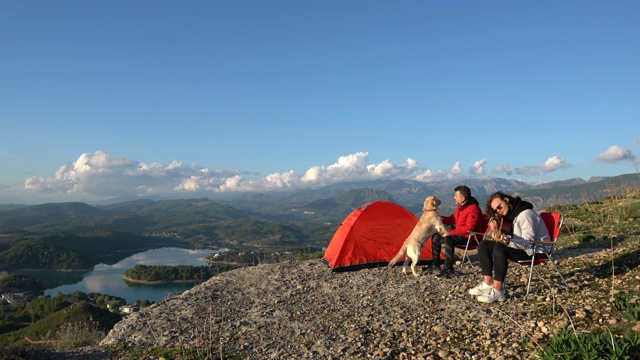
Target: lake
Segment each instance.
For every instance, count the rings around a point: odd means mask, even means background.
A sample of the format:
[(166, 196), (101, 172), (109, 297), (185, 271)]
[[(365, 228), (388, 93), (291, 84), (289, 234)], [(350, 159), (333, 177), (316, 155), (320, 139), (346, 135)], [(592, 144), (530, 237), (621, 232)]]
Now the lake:
[(126, 270), (138, 264), (145, 265), (165, 265), (172, 266), (183, 265), (198, 266), (207, 265), (204, 258), (214, 253), (226, 251), (225, 249), (207, 250), (194, 250), (179, 248), (160, 248), (137, 253), (122, 260), (112, 265), (99, 264), (94, 267), (93, 271), (87, 272), (50, 272), (37, 274), (39, 278), (46, 278), (46, 283), (66, 284), (45, 290), (44, 294), (54, 296), (60, 292), (67, 294), (79, 291), (89, 294), (93, 292), (117, 296), (125, 299), (128, 304), (133, 303), (139, 300), (146, 300), (158, 302), (165, 298), (170, 293), (180, 293), (193, 287), (195, 283), (140, 284), (128, 283), (123, 280), (122, 276)]

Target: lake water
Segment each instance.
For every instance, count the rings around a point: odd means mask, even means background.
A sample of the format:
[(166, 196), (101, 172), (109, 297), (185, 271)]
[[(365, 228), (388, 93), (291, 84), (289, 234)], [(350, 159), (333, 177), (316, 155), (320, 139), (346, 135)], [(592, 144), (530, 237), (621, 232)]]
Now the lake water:
[(45, 290), (45, 295), (55, 296), (60, 292), (67, 294), (79, 291), (89, 294), (93, 292), (117, 296), (125, 299), (127, 303), (133, 303), (139, 300), (146, 300), (158, 302), (165, 298), (170, 293), (180, 293), (193, 287), (194, 283), (139, 284), (128, 283), (123, 280), (122, 276), (126, 270), (138, 264), (145, 265), (167, 265), (172, 266), (183, 265), (198, 266), (207, 265), (204, 258), (214, 253), (221, 252), (226, 250), (193, 250), (178, 248), (161, 248), (141, 252), (128, 257), (112, 265), (99, 264), (94, 267), (93, 271), (87, 272), (48, 272), (37, 277), (46, 278), (46, 283), (62, 283), (67, 284)]

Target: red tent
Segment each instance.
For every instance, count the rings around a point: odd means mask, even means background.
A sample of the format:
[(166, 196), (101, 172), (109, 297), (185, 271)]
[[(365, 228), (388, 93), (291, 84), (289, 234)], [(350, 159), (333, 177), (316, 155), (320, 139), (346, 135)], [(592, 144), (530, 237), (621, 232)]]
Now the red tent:
[[(357, 270), (362, 268), (386, 266), (400, 249), (404, 241), (418, 222), (418, 218), (405, 208), (395, 203), (384, 201), (375, 201), (363, 205), (347, 216), (335, 233), (325, 252), (323, 260), (333, 271)], [(432, 259), (431, 240), (429, 239), (424, 245), (420, 259), (421, 264), (429, 263)], [(397, 263), (400, 264), (404, 261), (404, 257)]]

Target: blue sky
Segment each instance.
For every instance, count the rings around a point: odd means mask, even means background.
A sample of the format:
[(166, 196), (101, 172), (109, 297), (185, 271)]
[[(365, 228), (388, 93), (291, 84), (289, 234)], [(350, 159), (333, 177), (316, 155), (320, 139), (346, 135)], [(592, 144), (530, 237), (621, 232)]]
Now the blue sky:
[(500, 177), (536, 183), (581, 177), (610, 176), (638, 172), (640, 97), (640, 1), (620, 1), (157, 1), (0, 1), (0, 204), (106, 199), (126, 195), (156, 195), (213, 196), (219, 192), (280, 190), (324, 186), (338, 181), (397, 178), (431, 181), (447, 178)]

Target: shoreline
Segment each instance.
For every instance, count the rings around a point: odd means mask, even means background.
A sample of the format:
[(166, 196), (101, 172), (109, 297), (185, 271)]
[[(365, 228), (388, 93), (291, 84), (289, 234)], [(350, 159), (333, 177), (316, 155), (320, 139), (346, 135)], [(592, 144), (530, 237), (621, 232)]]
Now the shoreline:
[(122, 275), (122, 279), (128, 282), (142, 284), (157, 284), (178, 283), (197, 283), (201, 281), (199, 280), (165, 280), (151, 281), (135, 279)]
[(95, 268), (91, 267), (93, 268), (79, 269), (63, 269), (47, 268), (43, 268), (37, 269), (39, 268), (31, 269), (28, 268), (24, 269), (18, 269), (9, 271), (10, 273), (31, 272), (91, 272)]

